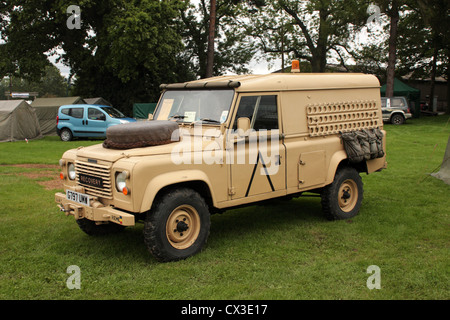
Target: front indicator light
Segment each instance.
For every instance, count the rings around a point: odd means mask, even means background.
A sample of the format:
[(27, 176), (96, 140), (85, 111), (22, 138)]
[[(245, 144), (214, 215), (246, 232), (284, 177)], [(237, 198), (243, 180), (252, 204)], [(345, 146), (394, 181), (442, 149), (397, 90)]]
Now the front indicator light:
[(126, 187), (124, 187), (122, 191), (123, 194), (125, 195), (129, 195), (130, 193), (130, 189)]
[(63, 172), (61, 172), (60, 175), (60, 179), (63, 180), (65, 179), (65, 176)]

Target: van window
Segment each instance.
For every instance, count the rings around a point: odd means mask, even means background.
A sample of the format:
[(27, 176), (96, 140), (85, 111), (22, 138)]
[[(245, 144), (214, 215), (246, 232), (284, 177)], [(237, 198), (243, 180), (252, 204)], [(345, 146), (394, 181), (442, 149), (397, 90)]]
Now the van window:
[(114, 118), (125, 118), (125, 115), (123, 113), (116, 109), (112, 107), (99, 107), (103, 110), (111, 117)]
[(106, 120), (105, 114), (99, 110), (94, 108), (88, 108), (88, 119), (91, 120)]
[(391, 105), (394, 107), (403, 107), (405, 106), (404, 102), (402, 98), (392, 98), (391, 101)]
[(75, 118), (83, 118), (83, 113), (84, 109), (82, 108), (70, 108), (69, 115)]
[(257, 131), (262, 129), (269, 130), (274, 129), (278, 129), (277, 97), (276, 95), (267, 95), (263, 96), (245, 96), (241, 98), (234, 124), (234, 129), (237, 129), (237, 119), (241, 117), (248, 117), (250, 120), (251, 128)]

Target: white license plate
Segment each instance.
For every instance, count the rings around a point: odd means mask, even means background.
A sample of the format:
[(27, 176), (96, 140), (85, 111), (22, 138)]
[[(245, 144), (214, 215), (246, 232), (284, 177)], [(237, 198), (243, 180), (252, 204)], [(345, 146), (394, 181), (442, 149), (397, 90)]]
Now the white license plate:
[(66, 190), (66, 199), (88, 206), (90, 205), (90, 199), (88, 195), (76, 192), (70, 190)]

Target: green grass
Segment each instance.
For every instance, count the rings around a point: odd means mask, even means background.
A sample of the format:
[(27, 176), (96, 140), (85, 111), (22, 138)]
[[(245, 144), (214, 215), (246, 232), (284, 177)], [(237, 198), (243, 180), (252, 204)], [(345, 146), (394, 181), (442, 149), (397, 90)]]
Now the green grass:
[[(17, 163), (56, 164), (65, 150), (76, 146), (94, 144), (100, 141), (79, 141), (64, 143), (53, 137), (41, 140), (0, 144), (0, 262), (0, 299), (280, 299), (287, 300), (312, 299), (449, 299), (450, 187), (427, 174), (438, 169), (443, 157), (450, 131), (448, 116), (412, 119), (404, 126), (386, 125), (388, 170), (363, 176), (365, 194), (361, 213), (351, 220), (330, 222), (321, 217), (320, 197), (303, 197), (289, 201), (274, 201), (268, 204), (233, 210), (212, 217), (211, 233), (206, 247), (202, 253), (183, 261), (159, 264), (144, 247), (141, 224), (122, 233), (103, 237), (89, 237), (78, 228), (72, 217), (67, 217), (58, 211), (54, 202), (54, 190), (49, 190), (40, 184), (53, 178), (35, 176), (45, 170), (58, 175), (57, 168), (24, 167), (12, 166)], [(66, 268), (75, 264), (81, 268), (81, 290), (68, 290)], [(368, 290), (366, 284), (370, 264), (381, 268), (381, 289)]]

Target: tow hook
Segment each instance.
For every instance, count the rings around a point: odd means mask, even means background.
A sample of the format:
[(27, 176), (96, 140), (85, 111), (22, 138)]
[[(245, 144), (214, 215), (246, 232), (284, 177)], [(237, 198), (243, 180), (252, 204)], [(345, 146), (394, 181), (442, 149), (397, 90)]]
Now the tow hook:
[(60, 211), (65, 213), (66, 215), (70, 215), (69, 214), (71, 210), (72, 209), (66, 209), (61, 205), (57, 205), (57, 206), (60, 210)]

